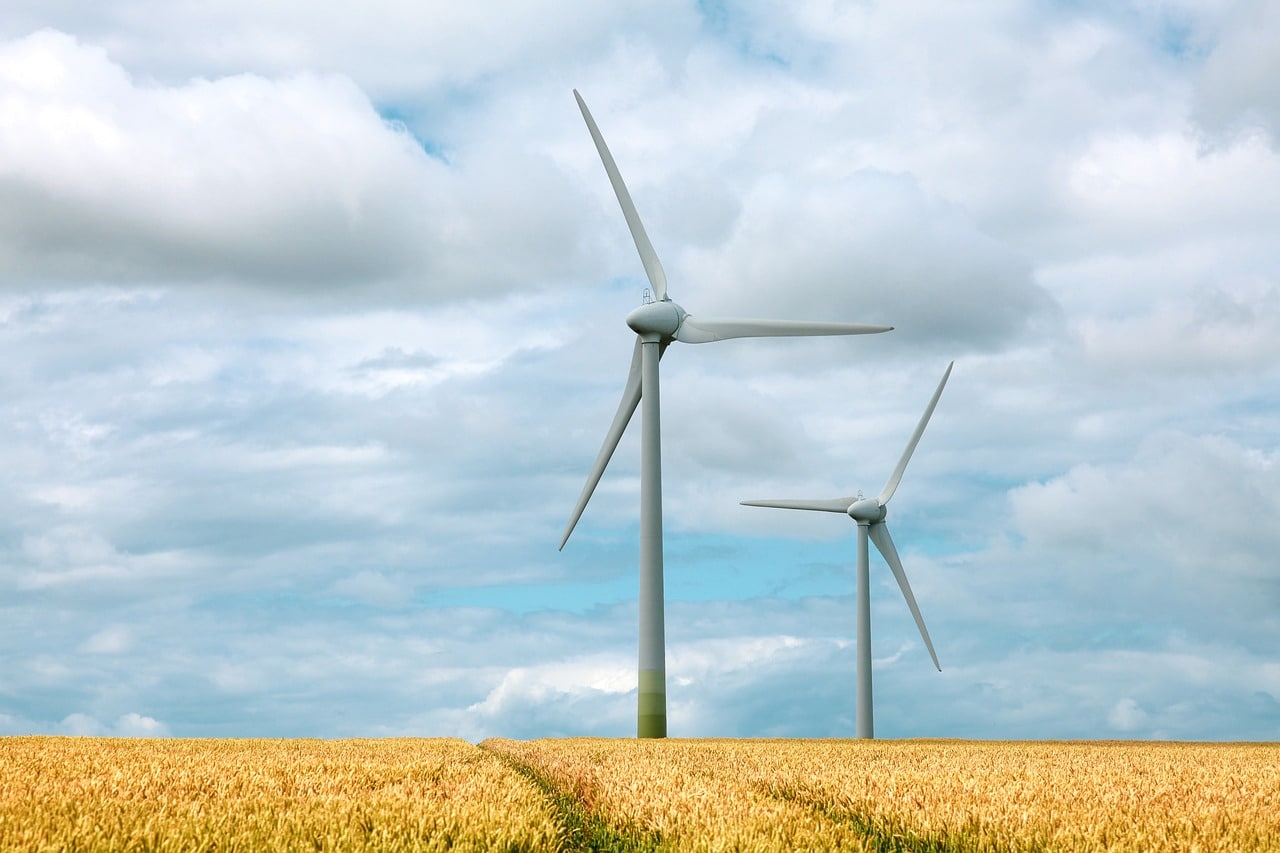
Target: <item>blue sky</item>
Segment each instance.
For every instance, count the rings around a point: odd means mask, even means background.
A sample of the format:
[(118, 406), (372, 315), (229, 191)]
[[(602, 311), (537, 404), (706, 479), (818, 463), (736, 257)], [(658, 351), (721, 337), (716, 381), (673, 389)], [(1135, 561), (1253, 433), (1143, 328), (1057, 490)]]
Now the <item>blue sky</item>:
[(886, 566), (872, 557), (876, 732), (883, 737), (1276, 739), (1280, 729), (1280, 89), (1280, 17), (1271, 3), (964, 4), (497, 3), (103, 2), (88, 6), (17, 0), (0, 22), (0, 401), (0, 732), (199, 736), (632, 735), (635, 711), (638, 442), (629, 432), (565, 551), (555, 546), (621, 394), (633, 339), (622, 318), (640, 302), (645, 275), (571, 92), (581, 90), (613, 151), (667, 272), (672, 296), (693, 313), (892, 323), (890, 335), (672, 347), (663, 362), (669, 730), (677, 736), (850, 736), (853, 731), (854, 525), (839, 516), (741, 508), (740, 499), (878, 492), (948, 361), (957, 367), (893, 503), (892, 531), (944, 669), (936, 673)]

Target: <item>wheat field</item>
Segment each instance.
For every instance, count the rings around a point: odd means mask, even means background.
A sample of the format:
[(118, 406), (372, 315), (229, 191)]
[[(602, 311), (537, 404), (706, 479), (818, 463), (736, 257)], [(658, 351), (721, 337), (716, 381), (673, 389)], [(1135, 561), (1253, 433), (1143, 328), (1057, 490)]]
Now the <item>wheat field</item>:
[(1280, 851), (1280, 745), (1078, 742), (700, 740), (654, 742), (577, 739), (521, 742), (489, 741), (483, 745), (535, 768), (608, 817), (618, 829), (641, 827), (674, 849), (827, 849), (1021, 851)]
[(146, 740), (22, 737), (0, 739), (0, 849), (21, 851), (504, 850), (1202, 851), (1280, 851), (1280, 744), (786, 740), (487, 740), (478, 746), (452, 739), (317, 740)]
[(459, 739), (336, 740), (164, 740), (26, 737), (0, 739), (0, 851), (244, 851), (287, 850), (329, 851), (554, 850), (559, 835), (552, 810), (538, 789), (497, 758)]

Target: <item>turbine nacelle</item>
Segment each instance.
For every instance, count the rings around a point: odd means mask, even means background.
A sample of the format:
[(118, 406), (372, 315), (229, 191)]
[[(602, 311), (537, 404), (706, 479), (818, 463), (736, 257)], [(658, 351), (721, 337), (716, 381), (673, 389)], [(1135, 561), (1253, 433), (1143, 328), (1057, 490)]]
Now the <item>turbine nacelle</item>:
[(683, 308), (668, 299), (644, 304), (629, 313), (626, 318), (627, 325), (643, 338), (651, 338), (662, 341), (669, 341), (674, 339), (679, 328), (687, 315)]
[(849, 506), (846, 512), (851, 518), (861, 524), (875, 523), (883, 521), (887, 514), (887, 508), (874, 498), (865, 498), (856, 501)]

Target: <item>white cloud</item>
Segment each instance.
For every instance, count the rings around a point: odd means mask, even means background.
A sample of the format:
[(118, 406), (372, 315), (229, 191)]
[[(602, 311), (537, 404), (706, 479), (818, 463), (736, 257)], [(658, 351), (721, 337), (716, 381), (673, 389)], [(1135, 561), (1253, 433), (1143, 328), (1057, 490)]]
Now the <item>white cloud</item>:
[[(1152, 134), (1129, 131), (1096, 135), (1065, 169), (1061, 191), (1074, 228), (1086, 232), (1089, 251), (1097, 256), (1112, 253), (1123, 247), (1139, 251), (1177, 251), (1180, 243), (1230, 239), (1244, 243), (1269, 231), (1280, 216), (1280, 206), (1265, 187), (1280, 178), (1280, 166), (1273, 152), (1251, 138), (1226, 147), (1204, 151), (1184, 128)], [(1084, 234), (1072, 234), (1078, 244)], [(1167, 281), (1159, 290), (1168, 291)]]
[(120, 737), (145, 737), (149, 738), (164, 737), (170, 737), (170, 732), (168, 726), (148, 716), (141, 715), (135, 712), (131, 712), (117, 719), (114, 728), (114, 735)]
[(1126, 697), (1119, 700), (1113, 707), (1107, 717), (1108, 725), (1120, 732), (1132, 732), (1141, 728), (1148, 721), (1148, 716), (1134, 699)]
[(381, 97), (414, 98), (465, 89), (499, 75), (559, 66), (566, 56), (597, 56), (623, 31), (635, 39), (661, 43), (675, 41), (674, 49), (684, 49), (699, 20), (686, 2), (624, 2), (601, 6), (568, 0), (493, 3), (477, 7), (376, 0), (356, 8), (333, 3), (320, 8), (294, 0), (230, 0), (213, 5), (194, 2), (105, 2), (90, 9), (52, 7), (36, 0), (16, 0), (1, 32), (22, 33), (45, 25), (83, 33), (97, 42), (109, 45), (113, 55), (154, 77), (169, 80), (192, 73), (212, 77), (235, 73), (249, 66), (275, 74), (314, 68), (342, 68)]
[(96, 632), (84, 641), (81, 647), (82, 651), (92, 654), (117, 654), (129, 651), (133, 645), (133, 639), (132, 632), (128, 626), (120, 625), (111, 625)]
[(68, 716), (60, 723), (66, 734), (73, 736), (102, 736), (105, 730), (101, 723), (86, 714), (76, 713)]
[(900, 329), (886, 341), (890, 346), (992, 348), (1026, 332), (1032, 322), (1052, 313), (1052, 303), (1032, 280), (1026, 260), (1016, 251), (983, 234), (961, 210), (943, 201), (926, 197), (909, 177), (866, 171), (841, 181), (800, 182), (793, 176), (763, 181), (746, 201), (744, 212), (730, 241), (720, 250), (695, 254), (689, 279), (700, 283), (706, 313), (803, 317), (892, 324)]
[(473, 705), (469, 709), (489, 717), (507, 717), (529, 711), (538, 706), (590, 697), (601, 694), (614, 695), (635, 691), (634, 674), (628, 662), (609, 655), (589, 655), (530, 667), (521, 667), (508, 671), (482, 701)]
[(1276, 150), (1266, 137), (1268, 95), (1255, 87), (1251, 6), (1033, 7), (998, 4), (955, 10), (804, 3), (776, 8), (564, 3), (446, 11), (429, 4), (297, 10), (296, 4), (16, 3), (7, 6), (0, 35), (0, 471), (0, 645), (5, 651), (3, 730), (267, 735), (631, 733), (634, 721), (636, 426), (625, 439), (570, 546), (554, 546), (620, 394), (632, 338), (620, 321), (639, 295), (643, 273), (569, 89), (581, 87), (607, 136), (681, 301), (694, 313), (883, 319), (900, 327), (888, 336), (671, 348), (662, 364), (672, 733), (838, 735), (852, 732), (852, 535), (847, 519), (752, 513), (741, 498), (878, 490), (948, 360), (957, 369), (895, 502), (894, 533), (945, 669), (933, 671), (890, 575), (873, 565), (878, 729), (888, 736), (1112, 736), (1275, 737), (1276, 484)]
[(332, 585), (331, 589), (337, 595), (357, 600), (370, 605), (389, 608), (405, 606), (412, 598), (412, 590), (410, 585), (387, 577), (381, 572), (365, 570), (339, 580)]
[(10, 277), (40, 275), (64, 279), (84, 276), (117, 280), (250, 277), (291, 282), (377, 281), (420, 252), (425, 199), (435, 172), (442, 172), (406, 134), (381, 120), (360, 90), (342, 77), (305, 74), (274, 80), (248, 74), (169, 87), (136, 82), (101, 49), (85, 45), (62, 33), (46, 30), (4, 45), (0, 53), (2, 184), (3, 261)]
[(574, 252), (545, 256), (546, 244), (574, 244), (554, 174), (536, 151), (494, 163), (450, 167), (429, 155), (404, 126), (382, 119), (366, 95), (347, 76), (300, 71), (271, 78), (250, 72), (170, 84), (135, 79), (102, 49), (57, 31), (45, 30), (0, 45), (0, 268), (11, 285), (89, 281), (227, 284), (280, 289), (323, 299), (354, 287), (367, 300), (463, 299), (544, 284), (548, 271), (565, 272)]
[(132, 711), (119, 717), (114, 724), (104, 724), (94, 717), (83, 713), (74, 713), (64, 718), (58, 726), (58, 733), (74, 736), (95, 737), (135, 737), (146, 738), (169, 737), (170, 733), (166, 725), (150, 717)]
[(1210, 54), (1196, 82), (1194, 115), (1201, 124), (1216, 135), (1260, 127), (1270, 135), (1273, 146), (1280, 144), (1280, 97), (1273, 82), (1280, 74), (1280, 54), (1275, 48), (1280, 36), (1280, 14), (1269, 0), (1246, 0), (1228, 5)]
[(1082, 464), (1047, 483), (1023, 486), (1010, 494), (1016, 526), (1033, 546), (1049, 545), (1077, 553), (1142, 555), (1176, 576), (1188, 576), (1212, 565), (1216, 579), (1271, 576), (1273, 565), (1270, 555), (1280, 546), (1280, 532), (1255, 520), (1280, 516), (1280, 470), (1274, 453), (1243, 447), (1226, 438), (1167, 434), (1148, 437), (1132, 461), (1114, 466)]
[(1280, 355), (1280, 287), (1273, 282), (1241, 281), (1226, 283), (1226, 287), (1206, 286), (1198, 289), (1186, 300), (1166, 301), (1137, 316), (1089, 318), (1081, 323), (1078, 333), (1084, 357), (1100, 371), (1135, 374), (1204, 372), (1214, 374), (1233, 369), (1268, 368)]

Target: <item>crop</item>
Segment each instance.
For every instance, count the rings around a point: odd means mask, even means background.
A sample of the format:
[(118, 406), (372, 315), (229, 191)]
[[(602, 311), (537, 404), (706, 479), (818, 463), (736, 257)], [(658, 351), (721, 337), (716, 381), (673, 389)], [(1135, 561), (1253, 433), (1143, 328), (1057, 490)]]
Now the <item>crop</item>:
[(531, 741), (487, 740), (481, 746), (516, 763), (572, 797), (605, 824), (622, 849), (776, 850), (867, 849), (857, 828), (836, 823), (806, 805), (771, 795), (765, 788), (740, 779), (730, 754), (734, 741), (687, 741), (575, 739)]
[(0, 850), (39, 851), (477, 850), (744, 851), (796, 850), (913, 851), (1280, 851), (1280, 744), (787, 740), (489, 740), (477, 746), (450, 739), (315, 740), (135, 740), (33, 737), (0, 739)]
[(579, 740), (489, 741), (482, 746), (511, 758), (569, 791), (616, 828), (680, 850), (836, 849), (972, 851), (1255, 851), (1280, 849), (1280, 745), (1086, 742), (840, 741), (751, 740), (631, 741)]
[(557, 830), (550, 807), (537, 788), (500, 761), (463, 741), (443, 739), (338, 740), (140, 740), (30, 737), (0, 739), (0, 849), (28, 851), (422, 850), (541, 850), (555, 847)]
[(963, 850), (1168, 851), (1217, 851), (1274, 850), (1280, 843), (1280, 816), (1275, 797), (1280, 788), (1280, 749), (1275, 745), (1086, 742), (1048, 743), (912, 742), (908, 743), (842, 744), (797, 753), (790, 762), (758, 765), (754, 778), (779, 794), (812, 803), (835, 817), (853, 817), (885, 833), (950, 840)]

